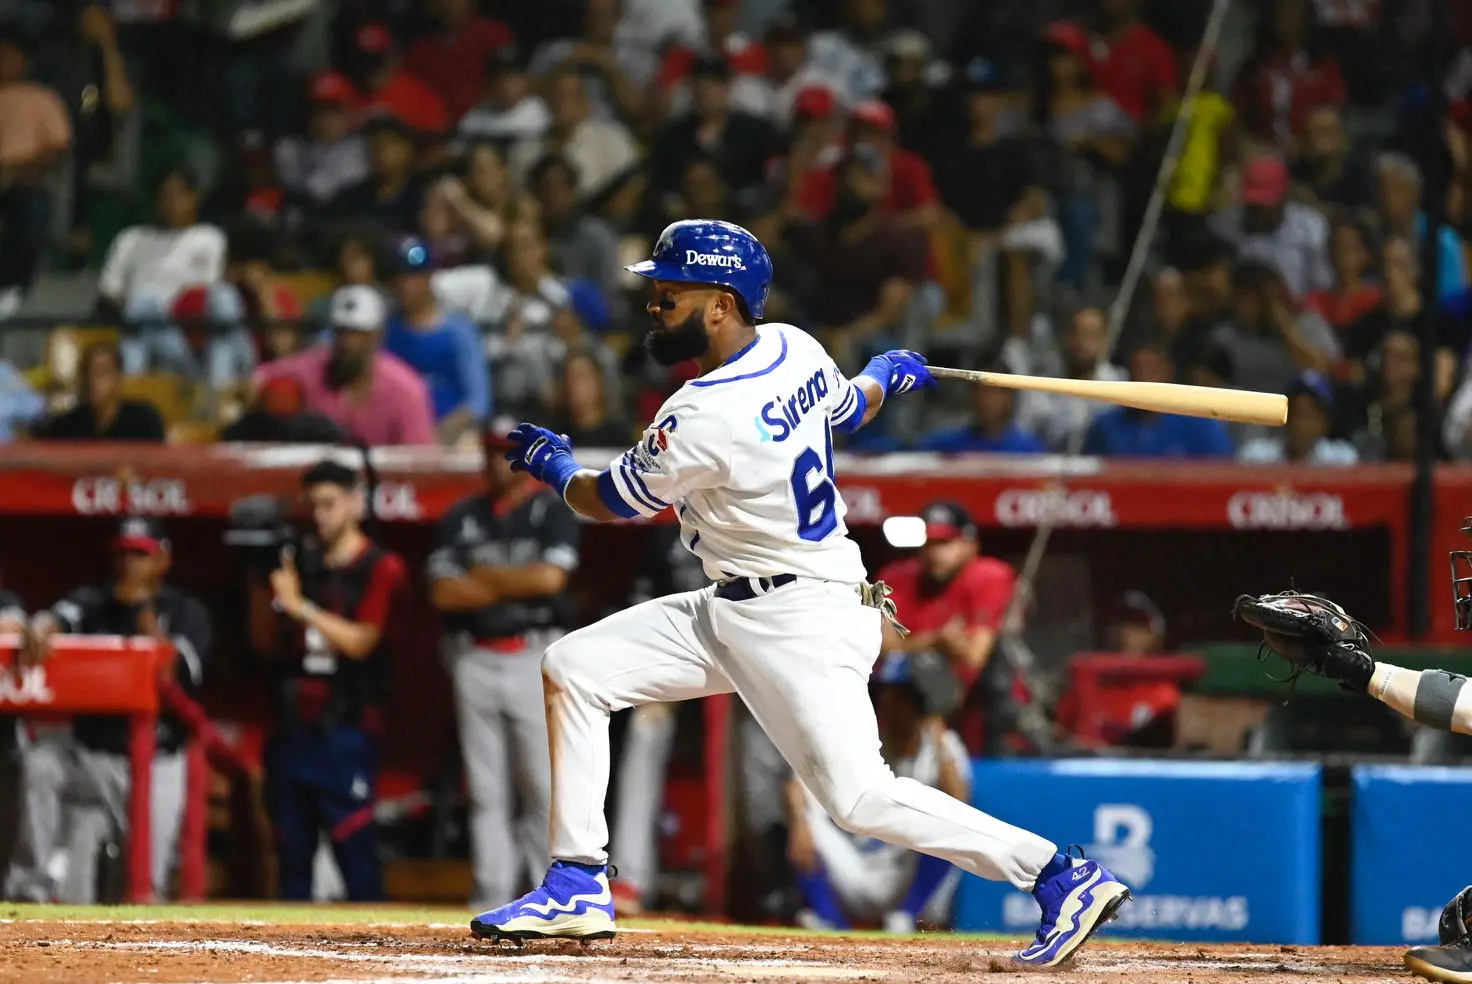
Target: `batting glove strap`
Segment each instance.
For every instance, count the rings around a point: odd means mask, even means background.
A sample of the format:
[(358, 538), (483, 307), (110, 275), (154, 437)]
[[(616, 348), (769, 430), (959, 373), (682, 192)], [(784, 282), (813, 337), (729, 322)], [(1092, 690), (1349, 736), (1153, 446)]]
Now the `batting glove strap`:
[(543, 473), (539, 478), (546, 484), (553, 488), (565, 500), (567, 488), (573, 478), (582, 468), (570, 453), (563, 451), (557, 451), (548, 456), (543, 467)]
[(926, 358), (919, 353), (908, 350), (892, 350), (873, 357), (860, 374), (873, 380), (883, 388), (886, 397), (934, 384), (934, 380), (926, 366)]

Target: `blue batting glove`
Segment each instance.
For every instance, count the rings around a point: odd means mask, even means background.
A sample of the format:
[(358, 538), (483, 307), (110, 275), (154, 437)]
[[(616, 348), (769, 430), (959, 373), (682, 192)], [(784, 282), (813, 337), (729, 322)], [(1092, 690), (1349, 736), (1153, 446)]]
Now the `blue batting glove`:
[(573, 456), (569, 439), (550, 430), (527, 423), (521, 423), (506, 436), (515, 446), (504, 455), (512, 466), (513, 471), (524, 471), (563, 494), (573, 475), (580, 469)]
[(908, 350), (891, 350), (874, 357), (860, 374), (876, 381), (884, 390), (886, 397), (896, 394), (901, 394), (917, 388), (932, 386), (936, 383), (926, 365), (927, 360), (922, 354)]

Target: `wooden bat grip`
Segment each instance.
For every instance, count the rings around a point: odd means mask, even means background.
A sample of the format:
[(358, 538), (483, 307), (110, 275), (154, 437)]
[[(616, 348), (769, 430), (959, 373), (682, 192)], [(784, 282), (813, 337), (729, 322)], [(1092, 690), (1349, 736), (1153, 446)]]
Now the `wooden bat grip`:
[(1281, 427), (1287, 420), (1287, 399), (1285, 395), (1170, 383), (1140, 382), (1125, 380), (1094, 380), (1048, 377), (931, 367), (931, 373), (938, 379), (959, 379), (1008, 389), (1050, 393), (1095, 400), (1149, 411)]

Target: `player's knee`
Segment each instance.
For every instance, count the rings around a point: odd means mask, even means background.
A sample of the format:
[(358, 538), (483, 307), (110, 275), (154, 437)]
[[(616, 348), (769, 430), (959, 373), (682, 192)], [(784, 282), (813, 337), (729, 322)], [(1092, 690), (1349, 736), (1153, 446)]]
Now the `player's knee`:
[(550, 689), (565, 690), (574, 689), (586, 678), (591, 656), (586, 646), (582, 644), (577, 632), (558, 639), (548, 646), (542, 657), (541, 668), (545, 684)]
[(814, 790), (814, 794), (836, 824), (847, 832), (861, 835), (871, 833), (876, 813), (869, 791), (850, 792), (828, 789), (823, 791)]

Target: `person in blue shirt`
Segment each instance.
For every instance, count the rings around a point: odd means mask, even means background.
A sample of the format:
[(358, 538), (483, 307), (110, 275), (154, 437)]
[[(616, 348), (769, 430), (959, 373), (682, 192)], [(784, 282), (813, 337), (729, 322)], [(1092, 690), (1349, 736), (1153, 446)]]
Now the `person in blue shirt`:
[(430, 279), (436, 265), (428, 247), (419, 239), (408, 236), (397, 243), (392, 254), (395, 289), (400, 307), (388, 320), (383, 348), (415, 369), (423, 377), (430, 390), (441, 442), (452, 445), (466, 434), (476, 434), (491, 414), (491, 390), (489, 372), (476, 324), (464, 312), (443, 310), (434, 295)]
[[(1128, 458), (1230, 458), (1234, 452), (1233, 442), (1223, 423), (1214, 419), (1162, 414), (1122, 407), (1102, 412), (1091, 424), (1082, 451), (1088, 455)], [(1149, 343), (1139, 347), (1129, 356), (1131, 379), (1150, 382), (1173, 382), (1174, 369), (1170, 356), (1163, 345)]]
[[(1016, 399), (1013, 391), (979, 384), (976, 388), (972, 422), (961, 427), (936, 431), (922, 438), (918, 445), (918, 450), (945, 453), (981, 452), (1023, 454), (1044, 452), (1047, 448), (1039, 438), (1020, 429), (1015, 422)], [(1002, 372), (1010, 371), (1005, 365), (984, 366), (985, 371)]]

